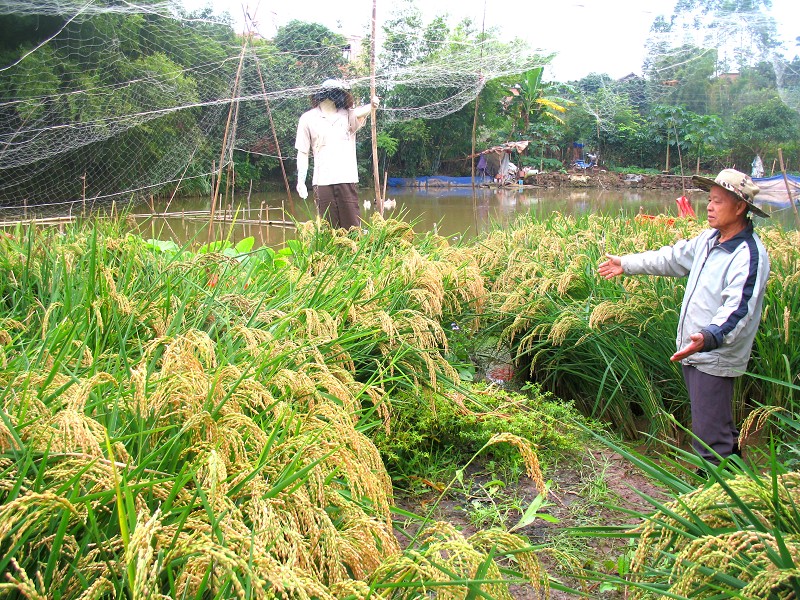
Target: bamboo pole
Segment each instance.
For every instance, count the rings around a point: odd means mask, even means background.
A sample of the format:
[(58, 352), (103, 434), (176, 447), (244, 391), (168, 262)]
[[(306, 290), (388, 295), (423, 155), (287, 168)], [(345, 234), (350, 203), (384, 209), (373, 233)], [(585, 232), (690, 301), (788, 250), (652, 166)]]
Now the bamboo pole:
[(678, 150), (681, 178), (682, 192), (682, 197), (686, 197), (686, 193), (685, 178), (682, 159), (682, 155), (677, 130), (675, 123), (673, 123), (674, 132), (676, 141), (676, 145)]
[(248, 37), (243, 35), (243, 43), (236, 75), (234, 82), (230, 106), (223, 137), (220, 157), (219, 172), (217, 175), (211, 204), (208, 236), (207, 241), (210, 245), (213, 235), (213, 227), (215, 208), (219, 193), (220, 182), (221, 180), (225, 154), (227, 147), (228, 134), (230, 130), (231, 122), (235, 108), (239, 104), (236, 101), (243, 64), (245, 54), (247, 46)]
[(476, 135), (480, 89), (476, 96), (475, 101), (472, 130), (471, 143), (471, 182), (473, 191), (475, 187), (475, 177), (476, 175), (475, 171)]
[(265, 104), (266, 110), (278, 156), (285, 185), (290, 211), (294, 214), (294, 208), (293, 199), (291, 193), (290, 186), (283, 159), (282, 154), (275, 127), (271, 111), (271, 107), (267, 97), (264, 80), (262, 74), (259, 61), (257, 56), (255, 56), (255, 61)]
[(781, 148), (778, 148), (778, 154), (780, 166), (784, 181), (787, 191), (789, 202), (793, 209), (798, 226), (800, 226), (800, 214), (798, 214), (798, 210), (794, 200), (785, 167)]
[[(482, 89), (482, 85), (480, 85), (475, 100), (471, 141), (471, 177), (472, 199), (472, 209), (475, 228), (475, 233), (478, 234), (479, 230), (477, 204), (477, 197), (475, 188), (476, 164), (475, 166), (476, 144), (476, 135), (480, 93)], [(486, 0), (484, 0), (484, 5), (481, 34), (481, 47), (480, 56), (482, 62), (483, 52), (483, 44), (485, 32)], [(482, 81), (482, 73), (479, 68), (478, 74)]]
[(373, 0), (372, 8), (371, 29), (370, 68), (370, 89), (371, 121), (373, 172), (374, 183), (377, 207), (381, 218), (384, 214), (383, 199), (381, 195), (377, 145), (377, 137), (376, 108), (372, 99), (376, 96), (375, 63), (376, 41), (377, 0)]

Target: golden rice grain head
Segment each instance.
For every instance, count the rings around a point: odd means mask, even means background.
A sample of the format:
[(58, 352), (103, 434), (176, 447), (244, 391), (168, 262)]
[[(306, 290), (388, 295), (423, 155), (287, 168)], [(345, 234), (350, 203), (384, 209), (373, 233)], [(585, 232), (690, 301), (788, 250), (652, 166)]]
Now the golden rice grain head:
[(359, 247), (356, 241), (348, 237), (344, 236), (335, 236), (332, 241), (334, 246), (344, 248), (352, 254), (357, 254)]
[(346, 598), (354, 600), (367, 600), (374, 595), (371, 588), (366, 582), (352, 579), (346, 579), (333, 583), (330, 587), (331, 594), (336, 598)]
[(98, 422), (82, 413), (70, 408), (66, 408), (57, 412), (45, 426), (36, 429), (36, 434), (31, 437), (32, 444), (37, 448), (43, 451), (49, 447), (51, 451), (60, 452), (81, 452), (91, 456), (99, 458), (104, 456), (103, 447), (106, 435), (106, 429)]
[(219, 305), (223, 306), (227, 309), (248, 317), (252, 316), (260, 303), (257, 299), (251, 299), (244, 295), (239, 293), (231, 293), (229, 294), (223, 294), (218, 297), (218, 301)]
[(442, 313), (442, 301), (443, 297), (432, 293), (426, 289), (418, 288), (409, 290), (408, 294), (410, 302), (418, 306), (423, 314), (429, 317), (436, 318), (441, 317)]
[(133, 589), (131, 593), (133, 598), (140, 599), (161, 598), (159, 585), (160, 575), (160, 546), (159, 533), (161, 528), (160, 515), (160, 508), (156, 510), (151, 516), (148, 511), (140, 511), (137, 515), (136, 525), (131, 533), (129, 542), (125, 550), (123, 559), (128, 568), (128, 572), (134, 571)]
[(88, 379), (84, 379), (80, 381), (79, 385), (74, 385), (70, 387), (63, 393), (61, 397), (65, 407), (77, 411), (81, 412), (85, 410), (87, 401), (90, 394), (95, 388), (108, 383), (112, 383), (116, 384), (116, 380), (111, 374), (104, 372), (99, 372)]
[(206, 368), (216, 368), (215, 344), (206, 332), (195, 329), (190, 329), (183, 334), (175, 337), (172, 341), (167, 344), (162, 357), (162, 372), (166, 375), (190, 371), (201, 372)]
[(331, 314), (324, 310), (318, 310), (310, 308), (305, 308), (300, 311), (300, 315), (304, 321), (306, 337), (310, 339), (318, 339), (331, 340), (338, 337), (338, 322)]
[(507, 556), (517, 564), (521, 573), (527, 578), (534, 598), (549, 599), (549, 577), (543, 568), (536, 554), (530, 550), (530, 542), (526, 538), (498, 529), (489, 529), (476, 532), (467, 539), (472, 546), (487, 553), (491, 552), (497, 556)]
[(503, 313), (512, 314), (517, 314), (529, 301), (528, 293), (520, 287), (506, 294), (493, 293), (492, 298), (493, 303), (500, 302), (499, 310)]
[[(5, 419), (0, 420), (0, 453), (9, 451), (9, 450), (18, 448), (18, 444), (15, 437), (9, 428)], [(10, 415), (8, 419), (11, 426), (16, 427), (13, 419)]]
[(90, 349), (83, 340), (72, 340), (72, 345), (80, 350), (80, 357), (78, 365), (83, 368), (87, 368), (91, 367), (94, 363), (94, 357)]
[(19, 592), (20, 596), (30, 600), (49, 600), (49, 596), (45, 587), (41, 572), (37, 570), (35, 576), (35, 581), (30, 578), (24, 569), (22, 569), (16, 559), (12, 557), (11, 565), (13, 573), (8, 573), (7, 576), (9, 583), (7, 585)]
[(571, 267), (563, 272), (561, 276), (558, 280), (557, 290), (560, 295), (566, 295), (570, 290), (574, 288), (576, 284), (580, 284), (583, 280), (583, 273), (575, 270)]
[(106, 301), (109, 305), (114, 307), (118, 313), (127, 316), (133, 314), (133, 306), (130, 300), (124, 295), (118, 292), (117, 286), (115, 281), (116, 269), (111, 269), (105, 266), (101, 266), (101, 272), (107, 287)]
[(739, 439), (740, 448), (744, 446), (750, 437), (762, 429), (774, 414), (786, 412), (785, 408), (778, 406), (761, 406), (751, 411), (747, 416), (742, 424)]
[(384, 309), (375, 309), (377, 310), (365, 312), (356, 317), (356, 322), (360, 322), (369, 327), (376, 327), (382, 331), (389, 340), (394, 340), (399, 336), (394, 321), (390, 315)]
[(230, 400), (237, 408), (237, 410), (245, 414), (257, 413), (263, 410), (268, 410), (277, 402), (268, 389), (259, 381), (252, 378), (245, 378), (238, 382), (230, 393)]
[(540, 494), (547, 495), (547, 489), (536, 452), (531, 442), (519, 436), (509, 433), (501, 433), (493, 435), (483, 448), (500, 443), (509, 443), (518, 449), (523, 459), (528, 477), (534, 482)]
[(339, 266), (339, 258), (335, 255), (327, 252), (317, 251), (311, 254), (308, 259), (311, 266), (311, 273), (305, 276), (307, 285), (311, 285), (312, 281), (309, 275), (317, 276), (331, 270), (335, 271)]
[[(185, 537), (175, 544), (167, 551), (164, 562), (182, 562), (185, 566), (176, 584), (179, 597), (198, 596), (200, 584), (205, 584), (207, 593), (217, 597), (227, 586), (227, 596), (244, 600), (248, 597), (246, 586), (254, 590), (267, 588), (267, 578), (271, 574), (266, 572), (256, 572), (248, 562), (247, 557), (240, 557), (234, 549), (228, 548), (217, 543), (207, 535), (198, 533), (190, 537)], [(274, 591), (283, 590), (282, 586)], [(261, 594), (257, 597), (267, 597)]]
[[(38, 533), (42, 522), (57, 515), (66, 515), (71, 519), (75, 520), (83, 518), (84, 514), (79, 514), (77, 507), (73, 505), (66, 499), (59, 496), (52, 492), (30, 492), (22, 494), (0, 506), (0, 540), (8, 539), (10, 547), (12, 547), (34, 532)], [(85, 514), (85, 506), (81, 511)]]
[(212, 505), (216, 505), (220, 499), (226, 496), (228, 491), (227, 474), (227, 462), (223, 454), (211, 447), (204, 455), (200, 455), (198, 462), (197, 478), (201, 486), (206, 492)]
[(584, 325), (583, 321), (578, 317), (571, 313), (565, 312), (557, 318), (552, 325), (548, 334), (548, 339), (554, 346), (558, 346), (562, 345), (570, 333), (578, 329), (582, 329)]
[(266, 383), (274, 386), (281, 390), (287, 395), (293, 396), (298, 399), (308, 399), (316, 393), (316, 387), (313, 381), (304, 373), (285, 368), (280, 370), (269, 379)]
[(275, 309), (270, 309), (268, 310), (260, 311), (255, 318), (255, 323), (260, 323), (266, 326), (269, 326), (287, 317), (287, 313), (281, 310)]
[(46, 339), (46, 335), (49, 330), (49, 322), (52, 315), (56, 310), (63, 307), (63, 304), (60, 302), (54, 302), (47, 307), (47, 308), (42, 319), (41, 332), (42, 340)]
[[(770, 562), (764, 569), (757, 572), (756, 577), (741, 590), (741, 598), (772, 598), (790, 600), (796, 600), (796, 589), (797, 583), (800, 579), (800, 568), (779, 568)], [(798, 564), (796, 550), (796, 545), (794, 545), (793, 559), (793, 564)]]
[(371, 222), (373, 229), (380, 229), (387, 237), (403, 239), (407, 241), (412, 241), (414, 237), (414, 231), (412, 225), (404, 221), (395, 219), (384, 219), (378, 212), (374, 212), (371, 217)]
[[(676, 539), (672, 532), (681, 526), (681, 518), (700, 518), (711, 528), (723, 528), (734, 527), (739, 518), (738, 509), (732, 508), (725, 503), (720, 504), (719, 500), (723, 492), (718, 483), (686, 494), (667, 504), (651, 518), (638, 527), (640, 541), (631, 563), (631, 572), (640, 571), (652, 556), (658, 556), (666, 547), (671, 547), (671, 551), (679, 550), (689, 543), (685, 538)], [(747, 475), (741, 474), (725, 483), (732, 491), (748, 508), (751, 514), (760, 520), (768, 528), (777, 509), (771, 492), (772, 486), (767, 486)], [(800, 473), (790, 472), (778, 476), (778, 502), (783, 506), (795, 506), (800, 500)]]
[(790, 309), (787, 304), (784, 308), (783, 322), (784, 336), (784, 342), (787, 346), (789, 343), (789, 338), (791, 318), (791, 313)]
[[(721, 572), (750, 584), (746, 586), (750, 591), (742, 597), (753, 598), (780, 597), (770, 595), (770, 590), (775, 591), (775, 587), (788, 580), (784, 578), (786, 570), (778, 568), (768, 557), (768, 553), (774, 555), (782, 552), (771, 533), (745, 530), (740, 530), (705, 536), (693, 540), (679, 553), (673, 567), (673, 584), (669, 591), (684, 596), (691, 596), (711, 582), (715, 572)], [(794, 555), (794, 559), (800, 558), (799, 546), (793, 536), (786, 536), (783, 551)], [(781, 573), (778, 577), (770, 572)]]

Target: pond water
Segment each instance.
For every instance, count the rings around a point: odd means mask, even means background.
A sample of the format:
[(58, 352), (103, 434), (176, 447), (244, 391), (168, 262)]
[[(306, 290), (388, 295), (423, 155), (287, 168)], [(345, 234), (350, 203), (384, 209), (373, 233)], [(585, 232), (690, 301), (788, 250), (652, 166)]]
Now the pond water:
[[(529, 213), (542, 220), (555, 212), (576, 216), (595, 213), (631, 218), (641, 210), (648, 214), (678, 215), (675, 200), (681, 193), (674, 191), (646, 190), (608, 190), (592, 188), (541, 189), (512, 187), (499, 189), (489, 188), (459, 188), (441, 189), (390, 188), (386, 197), (397, 202), (393, 208), (384, 210), (384, 217), (401, 219), (414, 224), (415, 232), (435, 231), (447, 237), (471, 239), (494, 228), (511, 224), (520, 214)], [(311, 198), (303, 202), (295, 196), (293, 210), (289, 210), (289, 202), (285, 192), (235, 197), (224, 212), (217, 209), (217, 217), (224, 219), (215, 223), (216, 240), (228, 236), (233, 241), (253, 235), (257, 244), (278, 247), (296, 235), (293, 226), (279, 224), (283, 219), (282, 207), (299, 222), (315, 217), (315, 209)], [(208, 214), (211, 199), (197, 197), (153, 205), (153, 210), (171, 215), (147, 221), (147, 229), (160, 239), (172, 239), (180, 244), (194, 240), (200, 244), (208, 239)], [(791, 229), (796, 228), (794, 213), (790, 208), (780, 209), (772, 208), (772, 221)], [(707, 194), (699, 191), (689, 196), (698, 218), (704, 219)], [(374, 191), (363, 187), (360, 192), (361, 202), (374, 200)], [(368, 219), (377, 208), (373, 206), (361, 208), (362, 218)], [(140, 215), (151, 211), (149, 206), (135, 211)]]

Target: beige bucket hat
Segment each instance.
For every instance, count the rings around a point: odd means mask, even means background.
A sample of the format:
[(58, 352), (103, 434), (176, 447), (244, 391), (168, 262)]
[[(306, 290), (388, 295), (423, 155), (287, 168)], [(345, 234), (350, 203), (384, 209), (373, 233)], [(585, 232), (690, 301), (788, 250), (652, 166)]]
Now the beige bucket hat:
[(769, 218), (770, 215), (758, 207), (753, 202), (753, 198), (759, 193), (760, 189), (753, 181), (750, 176), (734, 169), (723, 169), (714, 180), (708, 178), (696, 175), (692, 177), (693, 184), (706, 191), (710, 191), (711, 187), (716, 185), (734, 193), (737, 197), (746, 202), (752, 212), (760, 217)]

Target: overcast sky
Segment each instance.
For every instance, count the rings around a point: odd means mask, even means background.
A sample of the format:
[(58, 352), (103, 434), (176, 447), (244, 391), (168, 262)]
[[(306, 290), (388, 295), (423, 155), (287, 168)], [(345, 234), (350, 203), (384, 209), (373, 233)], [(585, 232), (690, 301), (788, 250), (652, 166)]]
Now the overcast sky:
[[(448, 15), (451, 26), (468, 16), (479, 28), (484, 21), (486, 28), (496, 27), (505, 35), (526, 39), (532, 47), (545, 53), (556, 52), (557, 56), (545, 72), (546, 78), (563, 81), (578, 79), (592, 72), (606, 73), (616, 78), (632, 73), (640, 74), (650, 27), (658, 15), (670, 17), (676, 0), (588, 0), (500, 2), (496, 0), (416, 0), (426, 23), (438, 15)], [(293, 0), (278, 2), (263, 0), (184, 0), (189, 8), (197, 8), (210, 4), (218, 12), (227, 9), (234, 18), (239, 18), (244, 4), (257, 22), (260, 34), (270, 38), (277, 28), (294, 19), (320, 23), (344, 35), (362, 35), (368, 31), (372, 12), (372, 0), (325, 1), (321, 0)], [(792, 40), (800, 33), (800, 26), (791, 27), (800, 17), (800, 3), (796, 0), (773, 0), (773, 13), (780, 16), (777, 23), (785, 37)], [(380, 40), (380, 23), (391, 14), (392, 7), (401, 3), (396, 0), (376, 0)]]

